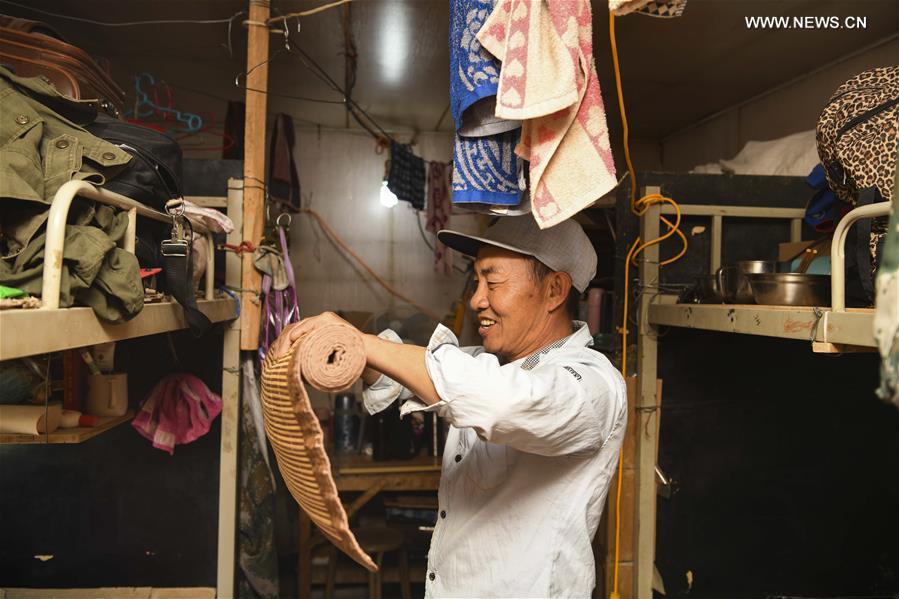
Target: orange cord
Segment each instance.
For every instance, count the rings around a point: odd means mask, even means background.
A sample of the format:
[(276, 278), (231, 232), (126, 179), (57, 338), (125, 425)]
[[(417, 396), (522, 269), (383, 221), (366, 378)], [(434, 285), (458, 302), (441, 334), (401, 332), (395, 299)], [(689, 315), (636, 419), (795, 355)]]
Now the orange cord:
[[(620, 330), (622, 342), (621, 371), (623, 377), (627, 378), (627, 335), (629, 300), (629, 271), (631, 265), (637, 266), (636, 257), (647, 248), (660, 243), (676, 234), (681, 239), (682, 249), (673, 257), (661, 262), (660, 266), (668, 265), (680, 259), (687, 251), (688, 243), (686, 238), (679, 228), (681, 217), (680, 208), (676, 201), (658, 194), (650, 194), (637, 200), (636, 178), (629, 150), (629, 130), (623, 96), (615, 30), (615, 16), (610, 11), (609, 16), (610, 40), (619, 106), (622, 121), (624, 150), (630, 183), (630, 209), (637, 217), (642, 216), (651, 205), (666, 203), (674, 207), (676, 217), (674, 222), (661, 215), (660, 220), (668, 227), (668, 231), (656, 238), (641, 244), (639, 235), (630, 247), (625, 262), (623, 310), (622, 324)], [(613, 582), (610, 599), (619, 599), (620, 529), (621, 525), (620, 518), (623, 472), (623, 447), (619, 453), (615, 510), (615, 533)]]

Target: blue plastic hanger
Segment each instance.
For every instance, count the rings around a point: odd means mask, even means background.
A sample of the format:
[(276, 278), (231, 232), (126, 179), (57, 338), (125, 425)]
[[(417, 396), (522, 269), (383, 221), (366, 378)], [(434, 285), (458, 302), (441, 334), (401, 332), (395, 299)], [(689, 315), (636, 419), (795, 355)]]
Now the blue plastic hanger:
[(175, 132), (182, 133), (194, 133), (203, 128), (203, 119), (199, 115), (192, 113), (184, 112), (171, 108), (160, 106), (152, 101), (142, 87), (142, 80), (146, 79), (150, 86), (156, 86), (156, 81), (152, 74), (144, 72), (134, 78), (135, 91), (137, 96), (138, 102), (134, 112), (135, 117), (140, 118), (145, 118), (151, 116), (156, 112), (160, 112), (172, 114), (177, 121), (184, 124), (184, 128), (175, 130)]

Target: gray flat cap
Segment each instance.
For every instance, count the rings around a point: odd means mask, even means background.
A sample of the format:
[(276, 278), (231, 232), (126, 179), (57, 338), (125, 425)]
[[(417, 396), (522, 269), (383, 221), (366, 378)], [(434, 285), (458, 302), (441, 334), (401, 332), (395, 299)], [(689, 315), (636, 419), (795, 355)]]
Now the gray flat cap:
[(589, 239), (578, 222), (569, 219), (547, 229), (540, 229), (531, 214), (519, 216), (500, 217), (498, 221), (486, 231), (484, 238), (449, 230), (440, 230), (437, 238), (447, 246), (475, 258), (481, 246), (487, 244), (534, 257), (554, 271), (569, 273), (573, 286), (580, 292), (584, 291), (595, 274), (597, 266), (597, 255)]

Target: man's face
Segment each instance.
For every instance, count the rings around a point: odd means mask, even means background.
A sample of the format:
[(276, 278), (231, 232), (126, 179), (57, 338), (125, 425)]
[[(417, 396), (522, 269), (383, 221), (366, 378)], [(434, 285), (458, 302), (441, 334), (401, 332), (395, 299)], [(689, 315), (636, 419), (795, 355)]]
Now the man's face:
[(526, 356), (543, 347), (550, 316), (545, 285), (533, 279), (530, 259), (523, 255), (503, 249), (485, 245), (480, 249), (475, 264), (477, 288), (470, 301), (470, 306), (475, 312), (485, 350), (510, 362)]

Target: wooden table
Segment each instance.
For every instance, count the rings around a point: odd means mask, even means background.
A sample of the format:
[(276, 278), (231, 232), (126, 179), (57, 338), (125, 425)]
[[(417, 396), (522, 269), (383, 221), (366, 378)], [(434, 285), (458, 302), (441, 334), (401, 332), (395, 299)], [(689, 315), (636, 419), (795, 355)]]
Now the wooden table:
[[(438, 491), (441, 466), (441, 457), (421, 456), (408, 460), (375, 461), (364, 455), (331, 456), (333, 475), (338, 492), (362, 492), (359, 496), (345, 508), (349, 519), (381, 491)], [(303, 510), (299, 510), (298, 591), (300, 599), (309, 599), (311, 595), (311, 552), (312, 522)]]

